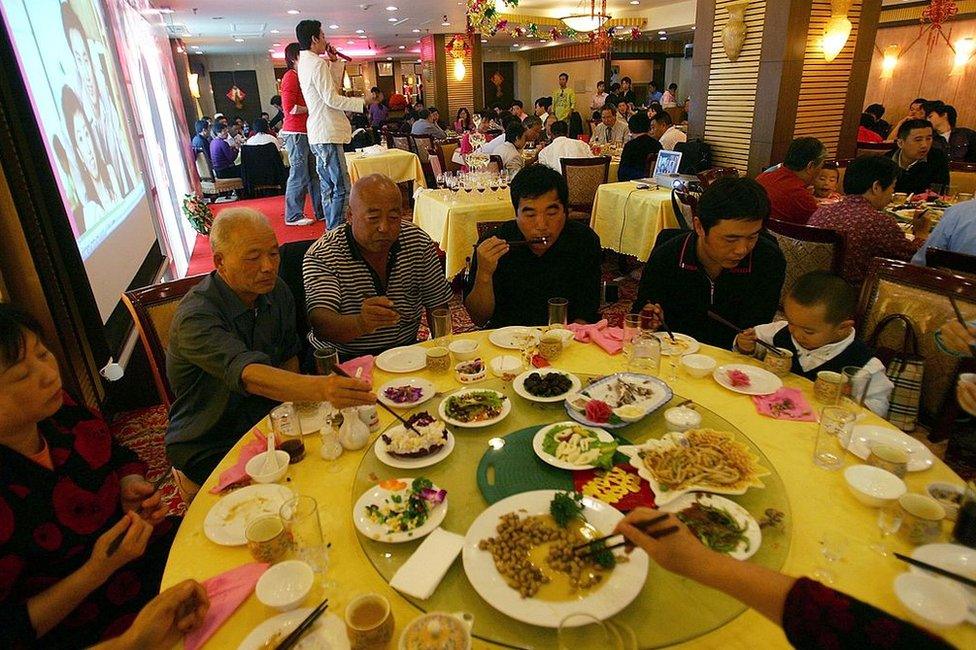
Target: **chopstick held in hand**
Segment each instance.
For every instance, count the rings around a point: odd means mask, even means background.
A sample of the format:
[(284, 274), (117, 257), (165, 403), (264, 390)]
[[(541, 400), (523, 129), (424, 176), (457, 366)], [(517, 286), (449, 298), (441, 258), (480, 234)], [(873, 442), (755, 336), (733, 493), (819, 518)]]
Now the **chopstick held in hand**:
[[(402, 423), (404, 427), (420, 435), (420, 432), (415, 429), (413, 425), (392, 409), (382, 402), (377, 401), (377, 405), (382, 408), (397, 419), (398, 421)], [(333, 368), (333, 372), (338, 375), (348, 378), (352, 378), (351, 376), (337, 365)], [(356, 379), (361, 378), (357, 375)]]
[[(709, 309), (707, 313), (708, 317), (715, 321), (720, 323), (740, 334), (745, 331)], [(755, 342), (768, 350), (769, 352), (781, 357), (786, 356), (778, 348), (761, 340), (757, 337)]]
[[(967, 333), (972, 334), (972, 331), (968, 325), (954, 297), (950, 295), (948, 298), (959, 323)], [(972, 344), (969, 344), (969, 348), (972, 356), (976, 357), (976, 345)]]

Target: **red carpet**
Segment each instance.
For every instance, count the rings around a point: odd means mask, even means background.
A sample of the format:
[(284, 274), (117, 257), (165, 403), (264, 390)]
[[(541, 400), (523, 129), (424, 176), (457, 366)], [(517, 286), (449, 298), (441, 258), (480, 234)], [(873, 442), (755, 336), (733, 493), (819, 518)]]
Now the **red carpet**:
[[(325, 230), (324, 222), (317, 222), (307, 226), (286, 226), (284, 220), (285, 197), (281, 195), (271, 197), (243, 200), (233, 202), (209, 205), (215, 216), (225, 209), (233, 207), (245, 207), (255, 209), (264, 214), (275, 230), (279, 243), (319, 238)], [(208, 237), (198, 234), (187, 272), (187, 276), (202, 274), (214, 270)], [(314, 215), (311, 203), (311, 198), (306, 198), (305, 215)]]

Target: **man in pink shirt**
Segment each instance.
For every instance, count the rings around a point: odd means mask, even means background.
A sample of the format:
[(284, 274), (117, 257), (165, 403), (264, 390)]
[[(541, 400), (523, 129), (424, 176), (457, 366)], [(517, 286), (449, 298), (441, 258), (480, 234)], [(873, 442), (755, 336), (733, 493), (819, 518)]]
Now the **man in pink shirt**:
[(807, 189), (818, 175), (827, 157), (826, 147), (817, 138), (803, 137), (793, 140), (788, 150), (783, 164), (777, 168), (759, 175), (756, 180), (766, 189), (771, 205), (771, 218), (783, 221), (804, 225), (819, 206), (811, 192)]
[(313, 223), (312, 219), (305, 217), (304, 209), (306, 194), (311, 193), (315, 219), (321, 221), (326, 220), (320, 196), (320, 183), (315, 168), (315, 160), (309, 145), (306, 126), (308, 112), (295, 69), (295, 65), (299, 55), (300, 47), (296, 41), (285, 47), (285, 57), (287, 69), (281, 80), (281, 98), (284, 121), (279, 135), (284, 141), (290, 163), (290, 167), (285, 196), (285, 225), (303, 226)]

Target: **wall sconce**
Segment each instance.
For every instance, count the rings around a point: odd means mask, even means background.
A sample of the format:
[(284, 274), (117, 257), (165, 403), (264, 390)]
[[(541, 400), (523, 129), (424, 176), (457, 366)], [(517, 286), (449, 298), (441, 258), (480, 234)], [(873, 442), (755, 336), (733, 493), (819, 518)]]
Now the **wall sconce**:
[(460, 59), (455, 59), (453, 71), (454, 77), (457, 81), (462, 81), (466, 74), (466, 68), (462, 59), (458, 58)]
[(895, 43), (886, 47), (884, 51), (881, 66), (882, 71), (881, 78), (884, 79), (888, 79), (892, 78), (894, 70), (897, 65), (901, 47)]
[(964, 72), (966, 66), (976, 50), (976, 40), (970, 37), (959, 39), (956, 43), (954, 49), (955, 53), (954, 58), (954, 65), (950, 74), (955, 75), (959, 75)]
[(446, 53), (454, 59), (453, 73), (455, 80), (462, 81), (466, 74), (466, 68), (464, 64), (464, 58), (471, 55), (471, 48), (464, 35), (456, 34), (447, 42), (445, 49)]
[(201, 95), (200, 96), (199, 81), (199, 75), (196, 73), (187, 73), (189, 89), (191, 94), (193, 98), (199, 99)]
[(834, 60), (846, 44), (853, 27), (847, 15), (852, 0), (831, 0), (831, 17), (824, 27), (822, 45), (825, 60), (829, 63)]

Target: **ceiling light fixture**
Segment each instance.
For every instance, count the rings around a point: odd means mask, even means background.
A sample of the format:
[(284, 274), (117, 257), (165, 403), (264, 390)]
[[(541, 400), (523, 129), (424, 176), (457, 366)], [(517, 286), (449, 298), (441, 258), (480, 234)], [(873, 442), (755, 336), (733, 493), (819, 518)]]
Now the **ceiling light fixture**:
[(640, 4), (640, 0), (630, 0), (630, 4), (633, 5), (638, 5)]
[(329, 27), (329, 29), (335, 30), (339, 28), (339, 25), (335, 24), (331, 24), (327, 27)]
[(289, 9), (291, 10), (287, 10), (287, 13), (291, 15), (296, 15), (301, 13), (300, 10), (294, 9)]
[(392, 6), (387, 6), (386, 9), (388, 11), (397, 11), (398, 9), (398, 7), (394, 6), (390, 5)]
[(560, 18), (561, 21), (568, 27), (578, 32), (591, 32), (600, 28), (611, 16), (604, 14), (583, 14), (579, 15), (573, 15)]
[(392, 59), (392, 57), (386, 57), (387, 62), (388, 61), (391, 61)]
[(277, 29), (273, 29), (269, 31), (271, 32), (269, 33), (274, 34), (279, 34), (280, 32), (281, 31)]
[(420, 29), (416, 28), (415, 28), (411, 30), (413, 34), (414, 33), (420, 33), (421, 31)]
[(356, 32), (354, 33), (359, 34), (364, 34), (365, 32), (366, 31), (362, 29), (358, 29), (354, 31)]
[(446, 14), (445, 13), (442, 17), (442, 21), (441, 26), (445, 26), (446, 27), (451, 25)]
[(269, 49), (268, 51), (269, 53), (273, 53), (276, 51), (273, 49)]
[(402, 50), (405, 49), (406, 46), (402, 45), (400, 45), (399, 44), (398, 49)]
[(390, 22), (397, 22), (398, 20), (399, 19), (395, 17), (391, 17), (387, 19), (389, 23)]
[(244, 39), (242, 38), (236, 38), (236, 36), (233, 40), (238, 43), (244, 43)]
[(661, 30), (657, 32), (659, 33), (657, 34), (661, 35), (665, 35), (668, 33), (664, 30)]
[(163, 14), (169, 14), (176, 13), (174, 12), (176, 11), (171, 8), (166, 7), (158, 9), (160, 10), (158, 11)]
[(281, 45), (280, 41), (272, 44), (273, 47), (280, 47)]

